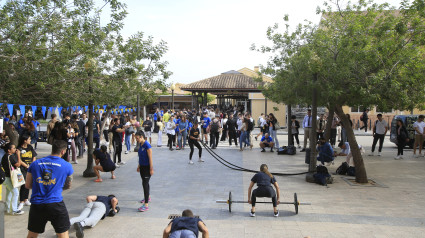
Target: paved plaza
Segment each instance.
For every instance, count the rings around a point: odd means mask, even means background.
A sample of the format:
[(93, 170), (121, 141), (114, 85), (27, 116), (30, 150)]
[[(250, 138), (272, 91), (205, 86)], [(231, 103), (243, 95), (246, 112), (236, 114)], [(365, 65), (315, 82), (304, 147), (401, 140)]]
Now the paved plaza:
[[(116, 170), (117, 180), (110, 179), (110, 173), (102, 173), (103, 183), (95, 183), (93, 178), (83, 178), (82, 174), (86, 166), (86, 158), (79, 159), (79, 164), (73, 166), (75, 171), (73, 185), (71, 189), (62, 193), (71, 218), (77, 216), (82, 210), (85, 204), (85, 197), (91, 194), (102, 195), (115, 194), (119, 200), (120, 212), (116, 217), (108, 217), (98, 223), (95, 228), (85, 230), (85, 237), (92, 238), (119, 237), (162, 237), (163, 228), (169, 223), (168, 214), (179, 214), (185, 209), (189, 208), (205, 222), (210, 232), (210, 237), (222, 238), (229, 237), (340, 237), (425, 237), (425, 191), (424, 180), (425, 158), (411, 158), (412, 150), (405, 150), (405, 160), (394, 160), (397, 149), (386, 136), (382, 157), (364, 155), (368, 176), (385, 187), (352, 186), (342, 179), (343, 176), (334, 175), (334, 183), (326, 187), (305, 182), (305, 175), (276, 177), (281, 189), (281, 201), (293, 201), (293, 193), (297, 192), (300, 202), (311, 202), (313, 205), (301, 206), (297, 216), (292, 205), (279, 205), (280, 217), (273, 217), (272, 204), (257, 204), (255, 218), (249, 216), (250, 204), (233, 204), (231, 213), (229, 213), (227, 204), (217, 204), (215, 200), (226, 199), (230, 190), (235, 200), (247, 200), (247, 189), (253, 173), (234, 171), (223, 166), (204, 150), (203, 155), (204, 163), (197, 162), (197, 149), (194, 154), (195, 165), (188, 165), (189, 148), (179, 151), (169, 151), (167, 147), (156, 148), (156, 134), (153, 136), (153, 160), (155, 173), (151, 179), (151, 194), (150, 211), (143, 213), (138, 211), (143, 194), (141, 178), (136, 171), (138, 161), (136, 153), (123, 154), (123, 160), (128, 163)], [(221, 142), (215, 152), (228, 161), (246, 168), (258, 170), (262, 163), (267, 163), (271, 172), (293, 173), (306, 171), (308, 167), (304, 162), (305, 153), (298, 153), (294, 156), (283, 155), (267, 152), (262, 154), (256, 141), (253, 149), (239, 152), (239, 147), (229, 147), (227, 142)], [(25, 214), (21, 216), (5, 216), (5, 237), (26, 237), (29, 207), (24, 207)], [(366, 147), (367, 155), (370, 150), (373, 136), (360, 133), (357, 137), (358, 142)], [(50, 146), (44, 143), (39, 143), (38, 158), (49, 154)], [(332, 174), (345, 158), (338, 157), (333, 165), (327, 167)], [(52, 226), (48, 223), (45, 233), (39, 237), (55, 237)], [(287, 145), (287, 135), (279, 135), (280, 145)], [(76, 237), (75, 230), (71, 226), (70, 237)], [(163, 140), (166, 144), (166, 135)]]

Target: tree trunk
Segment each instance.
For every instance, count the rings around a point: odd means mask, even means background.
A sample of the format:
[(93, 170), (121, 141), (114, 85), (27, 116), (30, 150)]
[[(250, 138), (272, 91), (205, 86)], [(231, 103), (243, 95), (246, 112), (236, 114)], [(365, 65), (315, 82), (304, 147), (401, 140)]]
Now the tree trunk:
[(292, 119), (291, 121), (292, 113), (292, 108), (290, 104), (288, 104), (287, 107), (288, 112), (287, 115), (288, 119), (287, 120), (288, 138), (288, 145), (292, 145), (293, 144), (292, 127)]
[[(90, 100), (89, 104), (89, 108), (88, 123), (87, 121), (88, 127), (88, 136), (87, 161), (87, 165), (86, 169), (83, 173), (83, 177), (94, 177), (96, 176), (93, 169), (93, 114), (94, 104), (92, 100)], [(92, 92), (91, 87), (90, 88), (90, 92)]]
[(368, 180), (364, 163), (357, 141), (350, 123), (343, 110), (341, 105), (335, 105), (335, 110), (337, 114), (341, 120), (342, 124), (345, 129), (350, 147), (356, 172), (356, 182), (361, 183), (366, 183), (369, 181)]
[(336, 106), (332, 105), (327, 109), (329, 109), (329, 113), (328, 115), (326, 127), (325, 132), (325, 136), (324, 136), (326, 141), (329, 141), (331, 133), (331, 129), (333, 121), (335, 109), (335, 107)]

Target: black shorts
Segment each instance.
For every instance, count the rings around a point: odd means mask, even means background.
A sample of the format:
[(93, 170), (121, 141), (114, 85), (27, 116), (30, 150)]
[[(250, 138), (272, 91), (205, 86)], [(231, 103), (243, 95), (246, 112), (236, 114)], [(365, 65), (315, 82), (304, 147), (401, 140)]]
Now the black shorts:
[(57, 233), (62, 233), (68, 231), (70, 227), (70, 222), (68, 212), (64, 202), (63, 201), (58, 203), (38, 204), (31, 204), (30, 209), (28, 221), (28, 230), (35, 233), (44, 233), (46, 224), (49, 220)]
[(202, 127), (202, 130), (204, 134), (209, 134), (207, 132), (207, 128)]
[(265, 147), (270, 147), (270, 144), (266, 144), (262, 142), (263, 143)]

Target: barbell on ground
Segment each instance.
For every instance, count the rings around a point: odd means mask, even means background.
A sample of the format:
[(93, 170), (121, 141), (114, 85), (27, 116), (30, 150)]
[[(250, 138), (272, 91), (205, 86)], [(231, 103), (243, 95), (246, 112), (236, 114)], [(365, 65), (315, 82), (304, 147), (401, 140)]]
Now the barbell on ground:
[[(232, 194), (230, 190), (229, 195), (229, 199), (227, 200), (216, 200), (216, 203), (224, 203), (228, 204), (229, 210), (230, 213), (232, 210), (232, 204), (235, 203), (249, 203), (246, 201), (234, 201), (232, 198)], [(280, 202), (280, 204), (291, 204), (295, 206), (295, 213), (298, 214), (298, 206), (301, 205), (311, 205), (311, 203), (300, 203), (298, 200), (297, 195), (298, 194), (294, 193), (294, 202)], [(271, 202), (258, 202), (258, 201), (255, 203), (273, 203)]]

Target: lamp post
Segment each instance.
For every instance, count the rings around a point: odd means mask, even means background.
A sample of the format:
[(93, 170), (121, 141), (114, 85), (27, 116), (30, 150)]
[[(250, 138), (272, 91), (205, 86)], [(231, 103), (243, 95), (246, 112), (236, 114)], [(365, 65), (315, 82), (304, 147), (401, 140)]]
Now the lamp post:
[(175, 84), (172, 84), (170, 88), (172, 92), (172, 110), (174, 110), (174, 96)]
[(83, 177), (96, 177), (95, 173), (93, 169), (93, 111), (94, 105), (92, 96), (93, 92), (92, 83), (92, 79), (95, 68), (96, 62), (94, 59), (89, 59), (84, 65), (84, 67), (88, 74), (89, 78), (89, 94), (90, 92), (89, 104), (88, 127), (88, 136), (87, 165), (86, 169), (83, 173)]

